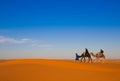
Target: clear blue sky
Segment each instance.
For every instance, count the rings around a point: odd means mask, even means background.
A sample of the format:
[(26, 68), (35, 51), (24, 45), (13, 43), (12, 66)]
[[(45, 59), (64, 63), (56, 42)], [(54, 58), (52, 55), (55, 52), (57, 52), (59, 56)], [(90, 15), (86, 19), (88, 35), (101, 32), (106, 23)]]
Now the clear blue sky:
[(107, 58), (114, 58), (119, 59), (120, 57), (120, 1), (118, 0), (0, 0), (0, 59), (6, 59), (27, 58), (43, 58), (64, 59), (70, 59), (74, 58), (74, 54), (76, 50), (80, 55), (84, 50), (84, 48), (89, 48), (87, 49), (91, 52), (99, 52), (100, 49), (103, 49)]

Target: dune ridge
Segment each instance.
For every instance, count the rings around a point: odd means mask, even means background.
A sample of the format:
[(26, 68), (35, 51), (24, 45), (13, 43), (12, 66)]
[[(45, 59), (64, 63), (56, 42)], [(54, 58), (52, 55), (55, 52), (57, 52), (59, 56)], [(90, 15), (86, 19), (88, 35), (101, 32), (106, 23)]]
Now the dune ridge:
[(71, 81), (78, 80), (88, 81), (86, 80), (93, 81), (102, 81), (106, 80), (113, 81), (119, 81), (120, 79), (120, 62), (116, 62), (110, 61), (106, 63), (82, 63), (77, 61), (59, 60), (40, 59), (25, 59), (23, 60), (14, 60), (2, 62), (0, 62), (0, 81)]

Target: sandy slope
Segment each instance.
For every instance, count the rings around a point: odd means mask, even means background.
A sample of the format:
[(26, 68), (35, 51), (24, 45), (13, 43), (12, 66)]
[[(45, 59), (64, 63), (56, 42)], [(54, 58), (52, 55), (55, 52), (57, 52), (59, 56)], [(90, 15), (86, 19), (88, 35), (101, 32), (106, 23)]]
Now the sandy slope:
[(73, 61), (69, 61), (51, 60), (39, 60), (35, 59), (37, 60), (16, 60), (0, 62), (0, 81), (120, 81), (120, 62), (116, 62), (98, 63), (82, 63)]

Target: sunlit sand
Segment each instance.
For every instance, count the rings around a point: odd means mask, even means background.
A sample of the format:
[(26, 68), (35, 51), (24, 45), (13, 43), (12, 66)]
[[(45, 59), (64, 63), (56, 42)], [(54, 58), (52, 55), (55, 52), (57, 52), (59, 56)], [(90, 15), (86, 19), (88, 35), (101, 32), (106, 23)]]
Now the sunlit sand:
[(0, 62), (0, 81), (120, 81), (120, 61), (108, 61), (105, 63), (100, 62), (98, 63), (80, 63), (82, 62), (71, 60), (73, 61), (65, 60), (46, 60), (32, 59), (29, 59), (25, 60), (14, 60), (4, 61)]

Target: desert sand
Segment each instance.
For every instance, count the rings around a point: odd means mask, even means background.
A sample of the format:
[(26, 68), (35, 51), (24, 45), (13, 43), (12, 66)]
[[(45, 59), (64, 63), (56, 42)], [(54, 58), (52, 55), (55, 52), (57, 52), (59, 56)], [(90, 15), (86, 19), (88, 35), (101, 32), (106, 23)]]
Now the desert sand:
[(24, 60), (14, 60), (4, 61), (0, 62), (0, 81), (120, 81), (120, 61), (108, 61), (105, 63), (82, 63), (78, 61), (59, 60), (55, 60), (31, 59), (28, 59)]

